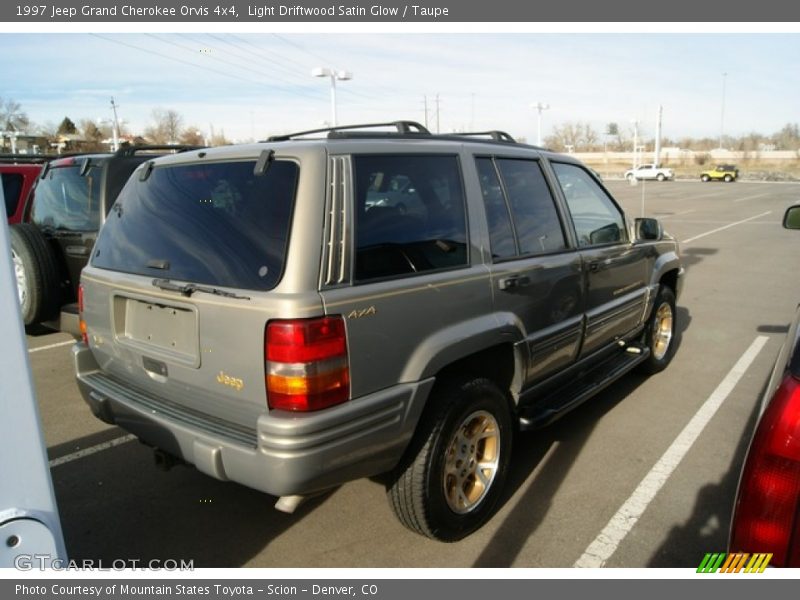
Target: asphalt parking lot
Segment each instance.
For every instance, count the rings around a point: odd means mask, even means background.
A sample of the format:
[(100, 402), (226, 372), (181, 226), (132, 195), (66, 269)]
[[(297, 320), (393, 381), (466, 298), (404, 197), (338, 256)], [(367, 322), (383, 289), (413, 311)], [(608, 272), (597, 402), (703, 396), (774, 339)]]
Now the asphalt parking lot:
[(517, 437), (509, 485), (501, 509), (487, 525), (464, 541), (449, 545), (427, 540), (404, 529), (392, 515), (379, 480), (355, 481), (310, 500), (291, 516), (273, 510), (275, 499), (232, 483), (219, 482), (185, 466), (164, 473), (153, 466), (152, 451), (93, 417), (81, 399), (73, 379), (68, 335), (39, 331), (28, 336), (30, 358), (68, 552), (73, 559), (186, 559), (201, 567), (570, 567), (574, 565), (622, 567), (696, 567), (706, 552), (724, 551), (738, 473), (757, 411), (758, 400), (800, 297), (797, 258), (800, 254), (800, 236), (779, 226), (786, 206), (800, 200), (800, 184), (752, 183), (647, 182), (634, 186), (614, 180), (606, 183), (630, 216), (656, 216), (679, 239), (688, 275), (678, 310), (679, 350), (666, 372), (649, 378), (628, 376), (551, 427)]

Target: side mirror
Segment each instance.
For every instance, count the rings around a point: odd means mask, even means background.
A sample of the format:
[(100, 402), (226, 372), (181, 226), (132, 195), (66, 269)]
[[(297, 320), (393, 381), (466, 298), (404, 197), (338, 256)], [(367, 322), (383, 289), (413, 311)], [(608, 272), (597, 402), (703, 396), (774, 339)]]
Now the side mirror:
[(800, 229), (800, 205), (795, 205), (788, 208), (785, 213), (783, 223), (783, 227), (787, 229)]
[(649, 218), (636, 218), (634, 222), (634, 242), (653, 241), (657, 241), (662, 239), (663, 235), (663, 228), (661, 224), (657, 219)]

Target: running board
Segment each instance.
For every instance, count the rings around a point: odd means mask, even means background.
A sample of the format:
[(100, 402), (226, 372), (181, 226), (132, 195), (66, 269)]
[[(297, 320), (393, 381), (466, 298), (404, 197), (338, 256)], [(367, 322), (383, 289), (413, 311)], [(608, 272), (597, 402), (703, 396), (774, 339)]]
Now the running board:
[(650, 350), (645, 346), (630, 344), (623, 351), (615, 353), (610, 357), (596, 365), (578, 379), (549, 393), (532, 404), (519, 410), (519, 429), (525, 431), (540, 428), (546, 426), (581, 404), (646, 360), (650, 355)]

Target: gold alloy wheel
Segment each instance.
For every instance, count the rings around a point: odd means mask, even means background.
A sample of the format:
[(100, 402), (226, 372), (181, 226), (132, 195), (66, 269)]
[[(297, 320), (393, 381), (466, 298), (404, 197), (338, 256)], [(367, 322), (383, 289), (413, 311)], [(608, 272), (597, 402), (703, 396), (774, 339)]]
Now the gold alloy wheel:
[(498, 422), (492, 414), (486, 411), (476, 411), (464, 419), (450, 440), (446, 450), (443, 482), (445, 497), (449, 508), (458, 514), (466, 514), (475, 509), (486, 496), (495, 478), (499, 466), (500, 434)]
[(662, 360), (667, 353), (669, 349), (673, 335), (673, 313), (671, 305), (667, 302), (663, 302), (658, 308), (654, 318), (652, 349), (653, 357), (657, 360)]

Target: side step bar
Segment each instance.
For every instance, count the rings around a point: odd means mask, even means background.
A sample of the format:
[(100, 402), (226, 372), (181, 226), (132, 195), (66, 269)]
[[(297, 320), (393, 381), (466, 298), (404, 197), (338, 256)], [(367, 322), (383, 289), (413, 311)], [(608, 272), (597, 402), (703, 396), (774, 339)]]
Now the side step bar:
[(525, 431), (543, 427), (551, 423), (593, 396), (647, 359), (651, 355), (648, 347), (636, 344), (630, 344), (622, 351), (614, 354), (588, 371), (581, 377), (549, 393), (532, 404), (521, 408), (519, 415), (520, 430)]

